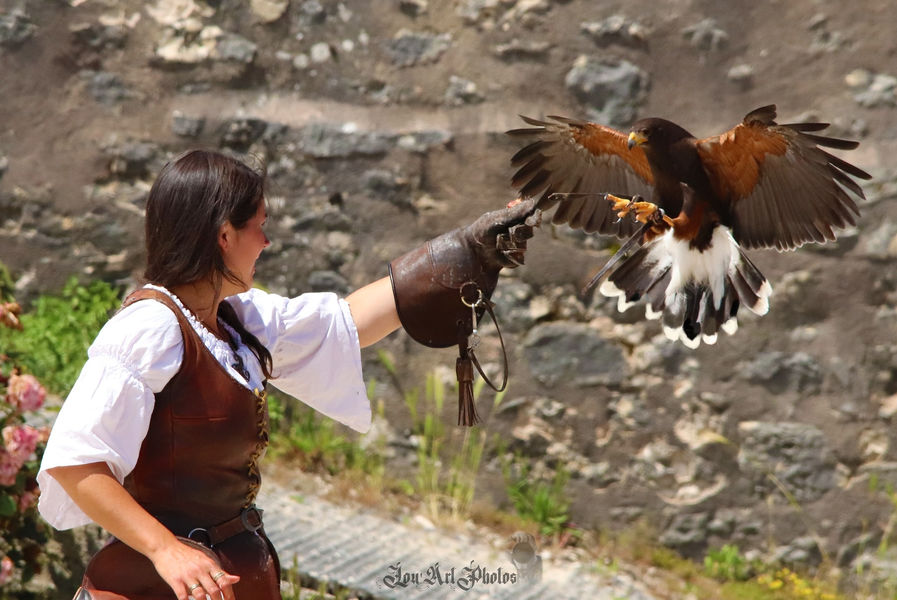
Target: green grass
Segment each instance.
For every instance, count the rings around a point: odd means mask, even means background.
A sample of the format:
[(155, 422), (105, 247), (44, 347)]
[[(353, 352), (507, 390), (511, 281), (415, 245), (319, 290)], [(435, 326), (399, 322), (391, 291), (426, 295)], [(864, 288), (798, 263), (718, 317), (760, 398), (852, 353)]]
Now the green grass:
[(0, 346), (11, 361), (20, 364), (29, 372), (35, 375), (49, 391), (61, 395), (68, 394), (87, 358), (87, 349), (114, 310), (120, 306), (121, 298), (119, 291), (102, 281), (95, 281), (86, 285), (80, 285), (75, 278), (71, 278), (59, 295), (41, 295), (28, 311), (20, 316), (23, 331), (19, 332), (0, 328)]
[(550, 537), (559, 535), (570, 529), (570, 505), (565, 493), (566, 484), (569, 479), (569, 474), (561, 465), (556, 471), (552, 479), (548, 481), (534, 479), (531, 474), (531, 464), (517, 455), (512, 459), (503, 458), (502, 469), (506, 485), (507, 494), (516, 514), (524, 520), (536, 524), (541, 534)]
[(301, 468), (312, 471), (325, 472), (331, 475), (348, 471), (355, 471), (369, 475), (381, 476), (384, 469), (385, 459), (382, 451), (369, 451), (348, 435), (340, 432), (339, 427), (334, 421), (273, 390), (268, 396), (271, 441), (270, 450), (272, 458), (286, 458), (297, 460)]

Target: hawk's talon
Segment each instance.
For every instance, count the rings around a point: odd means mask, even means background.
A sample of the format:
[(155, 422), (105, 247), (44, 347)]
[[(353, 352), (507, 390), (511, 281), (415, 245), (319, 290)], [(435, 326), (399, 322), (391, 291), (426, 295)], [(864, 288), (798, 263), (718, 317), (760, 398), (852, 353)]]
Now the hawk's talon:
[(620, 222), (625, 217), (632, 214), (632, 210), (640, 196), (637, 195), (631, 198), (620, 197), (612, 194), (606, 194), (606, 199), (613, 203), (612, 208), (613, 211), (617, 212), (618, 216), (617, 222)]

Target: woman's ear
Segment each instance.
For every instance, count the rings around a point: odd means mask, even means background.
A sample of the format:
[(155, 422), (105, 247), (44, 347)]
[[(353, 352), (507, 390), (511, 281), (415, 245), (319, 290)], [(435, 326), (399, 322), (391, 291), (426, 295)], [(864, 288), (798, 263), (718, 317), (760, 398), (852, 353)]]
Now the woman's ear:
[(230, 222), (224, 222), (219, 229), (217, 240), (220, 249), (223, 252), (227, 251), (233, 239), (234, 228)]

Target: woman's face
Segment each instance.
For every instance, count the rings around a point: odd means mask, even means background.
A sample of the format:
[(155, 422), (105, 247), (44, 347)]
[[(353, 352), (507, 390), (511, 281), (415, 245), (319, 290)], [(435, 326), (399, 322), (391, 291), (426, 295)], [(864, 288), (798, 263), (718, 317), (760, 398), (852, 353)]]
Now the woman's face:
[(269, 246), (270, 242), (264, 232), (263, 228), (267, 219), (267, 214), (265, 202), (261, 201), (255, 215), (240, 229), (235, 228), (231, 223), (227, 223), (223, 226), (219, 237), (224, 263), (228, 269), (239, 277), (246, 287), (236, 293), (248, 290), (252, 285), (255, 273), (255, 264), (263, 249)]

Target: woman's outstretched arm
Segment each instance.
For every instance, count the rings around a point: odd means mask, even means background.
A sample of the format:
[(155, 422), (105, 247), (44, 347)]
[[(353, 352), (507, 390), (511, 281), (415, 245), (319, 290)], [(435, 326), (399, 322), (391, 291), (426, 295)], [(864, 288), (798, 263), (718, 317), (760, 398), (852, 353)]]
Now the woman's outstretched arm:
[(371, 345), (402, 326), (397, 313), (390, 277), (384, 277), (353, 292), (346, 299), (349, 305), (358, 332), (361, 348)]

